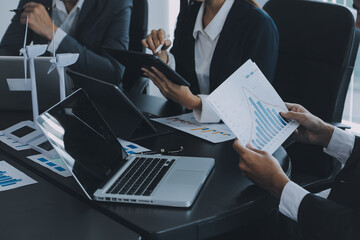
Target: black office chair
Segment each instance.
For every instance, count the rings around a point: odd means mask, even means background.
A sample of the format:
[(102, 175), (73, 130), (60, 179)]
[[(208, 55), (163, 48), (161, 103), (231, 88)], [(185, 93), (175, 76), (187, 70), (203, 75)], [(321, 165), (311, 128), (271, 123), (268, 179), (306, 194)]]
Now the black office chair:
[[(280, 37), (279, 56), (275, 77), (274, 86), (284, 101), (298, 103), (304, 106), (311, 112), (328, 122), (341, 122), (346, 94), (353, 70), (359, 42), (359, 31), (355, 29), (354, 18), (351, 12), (345, 7), (334, 4), (301, 0), (270, 0), (263, 8), (273, 18), (278, 28)], [(298, 143), (294, 143), (286, 148), (293, 164), (292, 179), (305, 187), (314, 188), (332, 180), (341, 168), (341, 164), (336, 160), (326, 155), (321, 147), (307, 145)]]
[[(148, 4), (147, 0), (133, 0), (133, 6), (129, 33), (130, 39), (129, 46), (129, 50), (141, 52), (145, 52), (145, 49), (140, 41), (145, 38), (147, 34), (148, 26)], [(131, 72), (125, 70), (123, 81), (123, 87), (125, 91), (137, 93), (147, 93), (149, 85), (149, 79), (145, 78), (135, 75)]]

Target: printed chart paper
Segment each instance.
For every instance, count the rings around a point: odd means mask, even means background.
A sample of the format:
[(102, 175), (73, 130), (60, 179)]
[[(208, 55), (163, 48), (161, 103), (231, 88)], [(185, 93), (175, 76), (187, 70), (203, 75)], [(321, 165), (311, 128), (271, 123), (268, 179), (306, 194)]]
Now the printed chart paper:
[(37, 183), (36, 181), (29, 177), (12, 166), (5, 161), (0, 161), (0, 192), (21, 187), (32, 184)]
[(187, 114), (185, 114), (173, 117), (161, 118), (155, 118), (150, 120), (152, 120), (179, 130), (214, 143), (218, 143), (227, 141), (235, 138), (235, 136), (225, 124), (202, 124), (197, 122), (194, 117), (192, 112)]
[(126, 152), (127, 154), (132, 155), (130, 154), (135, 154), (147, 151), (150, 151), (150, 149), (148, 149), (137, 144), (118, 138), (118, 140)]
[(27, 158), (38, 164), (39, 164), (64, 177), (68, 177), (72, 175), (61, 158), (51, 159), (42, 154), (37, 154), (39, 155), (28, 156)]
[(23, 144), (8, 137), (3, 134), (3, 131), (0, 131), (0, 141), (1, 141), (17, 151), (26, 150), (30, 149), (30, 146), (27, 144)]
[(249, 60), (236, 71), (208, 97), (208, 101), (228, 127), (229, 127), (239, 140), (242, 145), (246, 146), (249, 142), (252, 147), (269, 152), (271, 154), (288, 138), (299, 125), (296, 121), (289, 121), (280, 117), (280, 112), (286, 112), (288, 111), (283, 101), (254, 62)]

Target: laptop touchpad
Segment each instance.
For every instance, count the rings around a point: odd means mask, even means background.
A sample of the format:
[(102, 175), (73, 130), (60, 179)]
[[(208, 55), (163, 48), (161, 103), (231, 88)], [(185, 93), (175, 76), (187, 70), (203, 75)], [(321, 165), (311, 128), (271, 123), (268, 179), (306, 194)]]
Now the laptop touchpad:
[(202, 171), (197, 171), (179, 170), (175, 170), (168, 179), (167, 182), (169, 184), (176, 184), (193, 185), (201, 181), (204, 175)]

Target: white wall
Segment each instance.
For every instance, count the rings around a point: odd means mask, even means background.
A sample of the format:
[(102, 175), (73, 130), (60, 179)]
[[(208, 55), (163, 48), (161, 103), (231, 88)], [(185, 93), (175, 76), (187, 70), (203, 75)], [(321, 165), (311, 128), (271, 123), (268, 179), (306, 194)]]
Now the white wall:
[(0, 0), (0, 7), (1, 5), (0, 12), (0, 39), (1, 39), (5, 32), (7, 28), (11, 21), (11, 19), (14, 15), (15, 14), (9, 11), (9, 10), (17, 8), (19, 1), (15, 0)]

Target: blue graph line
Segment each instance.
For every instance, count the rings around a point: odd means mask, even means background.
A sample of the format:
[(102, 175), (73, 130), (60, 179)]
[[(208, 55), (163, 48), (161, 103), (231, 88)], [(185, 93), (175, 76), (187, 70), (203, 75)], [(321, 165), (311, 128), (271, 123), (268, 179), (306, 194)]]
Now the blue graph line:
[(257, 144), (256, 143), (253, 139), (252, 141), (253, 145), (258, 149), (261, 150), (261, 147)]
[(276, 135), (269, 127), (263, 120), (257, 111), (254, 111), (254, 113), (261, 122), (263, 125), (272, 136), (275, 136)]
[(256, 133), (256, 137), (257, 135), (258, 139), (260, 139), (260, 140), (263, 144), (267, 144), (268, 142), (261, 137), (259, 133)]
[(0, 171), (0, 186), (3, 187), (4, 187), (15, 184), (18, 182), (22, 181), (22, 179), (13, 179), (13, 178), (9, 176), (5, 176), (6, 171)]
[(273, 126), (279, 131), (281, 131), (281, 128), (277, 126), (273, 119), (272, 119), (261, 103), (259, 100), (257, 103), (263, 112), (265, 114), (272, 124), (272, 126)]
[(272, 139), (273, 137), (272, 138), (271, 134), (268, 133), (259, 121), (258, 119), (255, 119), (255, 121), (261, 129), (266, 135), (268, 138)]
[(279, 122), (278, 118), (275, 116), (274, 116), (272, 112), (267, 108), (268, 109), (266, 109), (271, 118), (272, 118), (277, 125), (278, 127), (283, 128), (284, 128), (283, 124), (280, 123), (282, 122)]
[(264, 147), (264, 143), (263, 145), (259, 140), (260, 139), (256, 139), (256, 142), (262, 147)]
[(261, 117), (260, 120), (265, 120), (261, 122), (265, 122), (273, 132), (275, 132), (276, 135), (278, 133), (268, 121), (265, 116), (264, 116), (262, 112), (255, 103), (251, 97), (249, 99), (252, 104), (255, 108), (257, 112), (258, 112)]
[(268, 142), (271, 140), (265, 135), (261, 129), (257, 126), (256, 129), (258, 132), (259, 133), (261, 134), (264, 139)]
[(279, 113), (278, 115), (274, 109), (272, 110), (273, 112), (284, 125), (285, 127), (287, 124), (284, 120), (280, 115)]
[(285, 125), (286, 127), (286, 124), (284, 125), (283, 121), (281, 121), (278, 114), (276, 114), (276, 112), (273, 108), (272, 111), (268, 110), (270, 115), (272, 115), (276, 122), (283, 128)]

